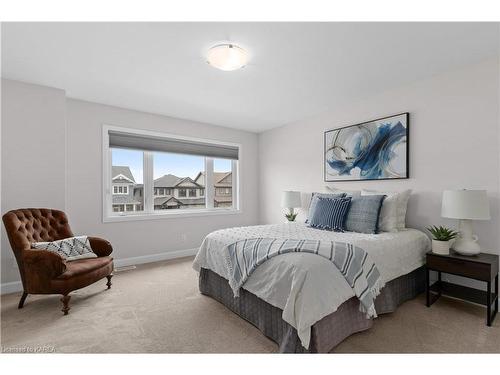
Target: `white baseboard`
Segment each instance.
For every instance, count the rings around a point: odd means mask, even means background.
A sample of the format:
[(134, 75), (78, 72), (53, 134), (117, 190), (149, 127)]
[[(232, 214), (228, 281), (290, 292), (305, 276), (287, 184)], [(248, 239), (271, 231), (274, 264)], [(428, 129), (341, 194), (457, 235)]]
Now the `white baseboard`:
[(149, 263), (160, 261), (192, 256), (196, 254), (199, 248), (194, 248), (192, 249), (188, 249), (161, 253), (141, 256), (128, 258), (118, 259), (114, 259), (114, 263), (115, 267), (119, 267)]
[(18, 292), (23, 290), (22, 284), (21, 281), (15, 281), (13, 282), (2, 283), (1, 286), (1, 294), (8, 294)]
[[(115, 267), (119, 267), (149, 263), (160, 261), (180, 258), (194, 255), (198, 252), (198, 248), (194, 248), (192, 249), (188, 249), (161, 253), (128, 258), (118, 259), (114, 259), (114, 263)], [(12, 281), (14, 282), (1, 283), (1, 294), (7, 294), (12, 293), (19, 292), (23, 290), (21, 281)]]

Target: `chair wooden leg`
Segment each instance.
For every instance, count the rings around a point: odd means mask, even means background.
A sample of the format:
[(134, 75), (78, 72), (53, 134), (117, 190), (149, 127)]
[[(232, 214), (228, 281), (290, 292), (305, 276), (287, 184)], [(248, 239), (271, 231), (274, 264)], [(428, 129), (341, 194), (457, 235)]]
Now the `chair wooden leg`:
[(107, 280), (107, 289), (110, 289), (112, 284), (111, 280), (113, 276), (113, 274), (109, 274), (111, 275), (106, 276)]
[(23, 308), (25, 301), (28, 295), (28, 293), (27, 292), (23, 292), (23, 293), (20, 300), (18, 305), (18, 309), (19, 309)]
[(69, 303), (71, 296), (67, 295), (63, 295), (61, 299), (62, 304), (63, 302), (63, 307), (61, 311), (65, 314), (63, 315), (68, 315), (69, 309), (70, 311)]

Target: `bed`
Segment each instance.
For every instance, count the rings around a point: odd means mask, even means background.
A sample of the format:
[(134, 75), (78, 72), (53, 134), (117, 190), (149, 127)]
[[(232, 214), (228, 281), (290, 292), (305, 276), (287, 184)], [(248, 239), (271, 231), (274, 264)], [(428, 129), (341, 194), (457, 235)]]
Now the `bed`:
[(378, 268), (385, 285), (374, 302), (377, 314), (393, 312), (398, 305), (422, 292), (424, 285), (423, 267), (425, 254), (430, 249), (430, 241), (423, 232), (413, 229), (407, 229), (394, 233), (366, 234), (350, 232), (341, 233), (315, 229), (303, 223), (286, 223), (282, 224), (231, 228), (212, 232), (205, 238), (193, 263), (193, 268), (199, 272), (199, 287), (201, 292), (217, 300), (261, 330), (264, 334), (278, 344), (280, 352), (329, 352), (344, 339), (353, 333), (369, 329), (374, 322), (359, 310), (359, 302), (352, 289), (337, 269), (327, 259), (309, 253), (288, 253), (269, 259), (257, 268), (242, 287), (239, 297), (235, 298), (228, 284), (228, 267), (224, 260), (230, 244), (240, 240), (253, 238), (304, 239), (345, 242), (358, 246), (368, 252)]

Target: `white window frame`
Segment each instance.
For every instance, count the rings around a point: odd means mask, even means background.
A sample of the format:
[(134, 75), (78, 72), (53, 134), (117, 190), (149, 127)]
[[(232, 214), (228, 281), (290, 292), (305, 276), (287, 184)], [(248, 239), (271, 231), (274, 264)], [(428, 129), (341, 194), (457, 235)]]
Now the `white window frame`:
[[(175, 218), (219, 215), (242, 214), (242, 206), (239, 198), (242, 190), (240, 166), (242, 162), (243, 152), (241, 144), (177, 135), (146, 130), (135, 129), (113, 125), (103, 124), (102, 129), (102, 208), (103, 222), (110, 222)], [(209, 184), (208, 181), (213, 181), (213, 158), (205, 156), (205, 192), (206, 208), (183, 210), (154, 210), (153, 181), (153, 152), (143, 151), (143, 187), (144, 211), (135, 211), (113, 212), (112, 207), (112, 186), (111, 165), (112, 157), (109, 145), (109, 131), (124, 132), (138, 135), (171, 138), (196, 142), (210, 143), (217, 145), (233, 146), (238, 148), (239, 160), (232, 160), (232, 207), (214, 207), (215, 188), (213, 182)]]

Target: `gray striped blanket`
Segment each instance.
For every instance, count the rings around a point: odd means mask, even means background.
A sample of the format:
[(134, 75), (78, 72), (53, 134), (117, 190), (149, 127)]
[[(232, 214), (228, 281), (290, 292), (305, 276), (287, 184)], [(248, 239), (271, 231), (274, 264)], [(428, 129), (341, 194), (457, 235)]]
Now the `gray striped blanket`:
[(374, 305), (374, 300), (384, 285), (379, 272), (375, 264), (364, 250), (354, 245), (342, 242), (314, 240), (279, 239), (267, 238), (252, 238), (238, 241), (228, 246), (228, 253), (226, 259), (226, 263), (229, 269), (230, 278), (229, 282), (235, 297), (239, 297), (239, 290), (256, 268), (270, 258), (292, 252), (299, 252), (316, 254), (329, 260), (339, 270), (353, 290), (360, 302), (360, 311), (365, 312), (368, 317), (377, 317)]

